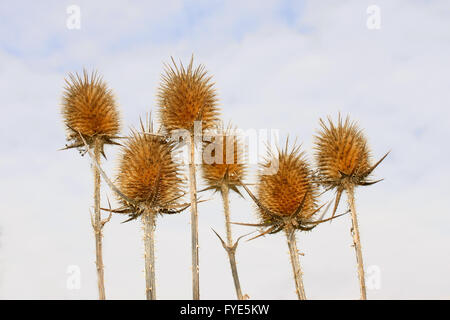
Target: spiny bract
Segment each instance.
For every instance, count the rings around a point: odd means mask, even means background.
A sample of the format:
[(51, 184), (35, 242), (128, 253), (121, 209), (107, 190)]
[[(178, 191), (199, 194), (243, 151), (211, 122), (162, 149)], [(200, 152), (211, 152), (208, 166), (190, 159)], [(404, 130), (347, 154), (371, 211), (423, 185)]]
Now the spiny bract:
[[(233, 190), (238, 192), (236, 188), (244, 178), (246, 168), (243, 155), (244, 147), (239, 137), (236, 133), (230, 126), (226, 129), (221, 126), (216, 129), (213, 139), (213, 141), (205, 144), (203, 151), (202, 175), (207, 185), (213, 189), (220, 190), (222, 185), (225, 184)], [(220, 154), (220, 147), (222, 150), (222, 154)], [(218, 150), (218, 154), (216, 154), (216, 150)]]
[(159, 112), (162, 123), (166, 130), (170, 131), (178, 129), (186, 129), (193, 133), (194, 127), (194, 121), (201, 121), (203, 131), (204, 130), (211, 128), (218, 119), (219, 113), (217, 106), (217, 99), (215, 90), (211, 81), (211, 77), (207, 75), (204, 66), (201, 65), (193, 69), (193, 58), (186, 69), (182, 64), (178, 68), (172, 58), (173, 66), (166, 65), (165, 72), (162, 76), (162, 81), (158, 90)]
[[(119, 171), (117, 178), (119, 188), (127, 197), (149, 209), (164, 210), (162, 212), (175, 208), (176, 201), (182, 194), (182, 180), (179, 175), (180, 171), (179, 166), (172, 157), (173, 144), (167, 141), (161, 136), (152, 134), (150, 129), (144, 132), (138, 132), (134, 130), (129, 138), (123, 150), (120, 162)], [(125, 208), (130, 204), (121, 199)]]
[(120, 127), (119, 114), (113, 93), (99, 75), (95, 71), (89, 76), (85, 69), (82, 76), (75, 74), (69, 74), (63, 94), (62, 112), (66, 126), (68, 130), (68, 140), (72, 141), (73, 145), (67, 147), (79, 147), (84, 145), (80, 138), (79, 133), (83, 135), (87, 142), (91, 145), (95, 137), (100, 137), (102, 144), (113, 142), (109, 140), (119, 133)]
[(358, 126), (347, 117), (344, 123), (339, 115), (338, 124), (334, 125), (330, 118), (328, 118), (328, 127), (322, 119), (320, 119), (322, 130), (315, 138), (316, 159), (320, 181), (324, 186), (331, 187), (339, 187), (347, 181), (356, 185), (363, 183), (366, 178), (370, 173), (371, 169), (370, 160), (370, 153), (366, 139)]
[[(288, 217), (293, 215), (305, 198), (303, 208), (297, 218), (301, 220), (310, 218), (316, 210), (317, 186), (312, 182), (310, 167), (306, 160), (303, 152), (300, 152), (300, 146), (295, 146), (288, 152), (287, 142), (284, 150), (277, 150), (278, 155), (273, 155), (262, 164), (263, 169), (271, 167), (274, 161), (278, 161), (278, 169), (276, 173), (272, 174), (264, 174), (264, 169), (259, 176), (257, 190), (258, 198), (262, 205), (274, 214), (281, 217)], [(264, 210), (259, 209), (260, 216), (264, 222), (271, 219)]]

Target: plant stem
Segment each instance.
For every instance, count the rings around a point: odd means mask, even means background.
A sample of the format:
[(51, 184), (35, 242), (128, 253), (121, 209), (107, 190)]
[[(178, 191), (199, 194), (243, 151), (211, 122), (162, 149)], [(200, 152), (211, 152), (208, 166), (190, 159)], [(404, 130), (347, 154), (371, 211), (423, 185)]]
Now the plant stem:
[[(102, 226), (100, 210), (100, 172), (96, 166), (94, 166), (94, 222), (93, 227), (95, 235), (96, 249), (96, 261), (97, 275), (99, 295), (99, 300), (105, 300), (104, 273), (104, 269), (102, 253)], [(95, 159), (98, 163), (100, 162), (101, 148), (101, 143), (99, 139), (94, 140), (94, 153)]]
[(193, 292), (193, 300), (200, 300), (199, 279), (199, 255), (198, 232), (198, 223), (197, 200), (196, 178), (195, 155), (195, 146), (194, 133), (190, 133), (190, 150), (189, 173), (190, 192), (191, 204), (191, 229), (192, 263), (192, 270)]
[(293, 271), (296, 288), (296, 292), (299, 300), (306, 300), (306, 297), (302, 277), (302, 272), (300, 264), (295, 234), (295, 230), (291, 228), (286, 228), (285, 230), (287, 238), (287, 242), (288, 244)]
[(156, 293), (155, 270), (155, 251), (154, 244), (155, 222), (155, 216), (153, 212), (149, 211), (142, 215), (142, 219), (144, 227), (144, 237), (145, 259), (145, 269), (146, 291), (146, 300), (156, 300)]
[(221, 187), (221, 191), (224, 209), (226, 230), (227, 240), (227, 248), (226, 250), (228, 254), (231, 269), (236, 293), (238, 300), (243, 300), (243, 299), (237, 268), (235, 256), (235, 249), (233, 245), (233, 241), (232, 236), (230, 219), (229, 202), (229, 187), (224, 183)]
[(362, 251), (361, 247), (359, 229), (356, 210), (355, 206), (354, 193), (354, 189), (353, 185), (349, 184), (346, 188), (348, 203), (351, 211), (352, 219), (352, 227), (351, 231), (353, 238), (353, 244), (355, 249), (357, 264), (358, 272), (360, 287), (360, 296), (361, 300), (366, 300), (366, 293), (365, 278), (363, 262)]

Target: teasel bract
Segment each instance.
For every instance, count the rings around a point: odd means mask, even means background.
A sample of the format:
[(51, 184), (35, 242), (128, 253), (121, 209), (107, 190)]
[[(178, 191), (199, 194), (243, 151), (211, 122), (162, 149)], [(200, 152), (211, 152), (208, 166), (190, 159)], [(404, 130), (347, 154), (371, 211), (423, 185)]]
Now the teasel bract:
[(144, 235), (145, 261), (146, 296), (148, 300), (156, 300), (155, 265), (154, 234), (157, 215), (180, 213), (191, 205), (179, 201), (184, 196), (183, 187), (184, 183), (180, 173), (180, 167), (172, 156), (176, 145), (158, 132), (154, 132), (150, 117), (145, 127), (141, 121), (141, 131), (133, 130), (122, 150), (117, 178), (117, 186), (111, 181), (101, 168), (98, 162), (93, 163), (98, 167), (104, 179), (117, 196), (122, 205), (119, 209), (101, 208), (107, 211), (120, 214), (125, 214), (129, 216), (125, 223), (140, 217), (143, 223)]
[(295, 233), (297, 230), (304, 231), (310, 231), (319, 224), (328, 221), (333, 218), (323, 219), (326, 210), (322, 213), (320, 218), (316, 219), (315, 216), (325, 205), (318, 206), (318, 185), (314, 182), (311, 168), (307, 161), (304, 153), (300, 151), (300, 147), (295, 144), (289, 150), (287, 138), (285, 148), (275, 152), (269, 151), (269, 155), (261, 166), (257, 184), (257, 196), (253, 195), (244, 182), (242, 185), (257, 206), (257, 211), (261, 221), (257, 224), (237, 223), (238, 224), (265, 228), (260, 234), (252, 239), (268, 234), (273, 234), (281, 231), (285, 232), (287, 239), (298, 299), (305, 300), (306, 296), (302, 278), (302, 273), (299, 258)]
[[(64, 149), (79, 148), (83, 147), (83, 138), (87, 143), (89, 148), (93, 149), (95, 158), (99, 163), (101, 155), (105, 156), (104, 149), (104, 144), (119, 144), (114, 141), (120, 129), (119, 113), (113, 93), (102, 79), (96, 72), (92, 72), (90, 76), (84, 69), (83, 75), (73, 74), (69, 74), (63, 94), (62, 111), (63, 118), (67, 129), (67, 139), (69, 142)], [(95, 234), (96, 250), (96, 262), (98, 281), (99, 299), (105, 299), (104, 275), (104, 270), (102, 252), (102, 230), (105, 223), (110, 219), (102, 220), (100, 210), (100, 178), (99, 171), (94, 166), (94, 218), (91, 219)]]
[(203, 154), (202, 171), (202, 175), (208, 189), (221, 193), (224, 209), (226, 233), (226, 242), (213, 230), (216, 233), (228, 255), (230, 265), (237, 297), (240, 301), (244, 299), (241, 288), (237, 267), (235, 255), (240, 237), (235, 243), (233, 240), (230, 220), (229, 197), (229, 192), (231, 190), (241, 195), (238, 189), (240, 185), (240, 181), (244, 179), (246, 171), (244, 155), (244, 147), (242, 142), (236, 131), (229, 125), (226, 129), (222, 124), (213, 129), (211, 135), (212, 141), (205, 143)]
[(199, 280), (199, 258), (197, 196), (196, 169), (195, 160), (195, 148), (196, 140), (200, 139), (203, 131), (213, 127), (218, 119), (219, 114), (216, 93), (212, 82), (205, 69), (202, 65), (195, 68), (193, 67), (193, 56), (190, 62), (186, 69), (181, 62), (179, 67), (172, 58), (173, 66), (169, 65), (165, 65), (165, 71), (162, 77), (162, 81), (158, 90), (158, 95), (159, 113), (162, 125), (167, 133), (184, 132), (190, 148), (189, 157), (189, 176), (191, 207), (191, 224), (193, 295), (194, 300), (200, 299)]
[(347, 117), (344, 122), (339, 114), (336, 126), (329, 117), (328, 124), (320, 118), (321, 131), (315, 137), (315, 141), (316, 159), (318, 170), (317, 174), (318, 180), (327, 190), (336, 189), (336, 196), (333, 214), (334, 215), (337, 209), (343, 191), (346, 191), (348, 203), (352, 218), (352, 227), (351, 231), (356, 255), (358, 274), (360, 286), (360, 298), (364, 300), (367, 298), (366, 292), (364, 268), (357, 215), (355, 206), (354, 195), (354, 189), (358, 186), (368, 186), (383, 180), (373, 181), (368, 181), (369, 177), (373, 171), (385, 158), (389, 152), (384, 155), (377, 163), (371, 165), (371, 156), (367, 141), (361, 129)]

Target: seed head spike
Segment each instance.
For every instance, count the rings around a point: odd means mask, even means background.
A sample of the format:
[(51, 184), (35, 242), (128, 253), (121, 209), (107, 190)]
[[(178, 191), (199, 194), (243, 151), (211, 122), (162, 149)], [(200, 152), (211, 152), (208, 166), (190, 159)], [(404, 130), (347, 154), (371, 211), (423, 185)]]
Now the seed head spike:
[(116, 102), (112, 92), (97, 72), (92, 72), (90, 77), (85, 69), (82, 77), (77, 74), (71, 74), (65, 79), (66, 85), (64, 89), (62, 105), (62, 113), (68, 133), (67, 139), (73, 143), (66, 149), (82, 146), (83, 144), (78, 133), (80, 132), (91, 147), (94, 141), (94, 137), (99, 138), (102, 144), (107, 144), (111, 142), (111, 137), (115, 136), (119, 133), (120, 127), (119, 114)]
[(193, 133), (194, 127), (194, 121), (201, 121), (203, 131), (213, 127), (218, 119), (219, 113), (217, 105), (217, 96), (210, 77), (207, 77), (207, 73), (202, 65), (194, 69), (193, 64), (193, 56), (187, 68), (185, 68), (181, 63), (179, 68), (171, 56), (173, 66), (165, 64), (165, 70), (162, 76), (162, 81), (158, 91), (158, 96), (159, 114), (164, 128), (168, 131), (179, 129), (186, 129)]
[[(223, 123), (212, 130), (214, 141), (205, 143), (202, 167), (202, 174), (205, 181), (209, 188), (217, 191), (221, 190), (222, 185), (226, 185), (230, 189), (236, 192), (242, 196), (237, 188), (240, 184), (240, 180), (244, 179), (246, 168), (243, 157), (243, 145), (234, 128), (230, 125), (225, 129)], [(212, 152), (205, 152), (211, 148), (209, 147), (213, 147)], [(205, 162), (205, 157), (212, 157), (206, 161)]]

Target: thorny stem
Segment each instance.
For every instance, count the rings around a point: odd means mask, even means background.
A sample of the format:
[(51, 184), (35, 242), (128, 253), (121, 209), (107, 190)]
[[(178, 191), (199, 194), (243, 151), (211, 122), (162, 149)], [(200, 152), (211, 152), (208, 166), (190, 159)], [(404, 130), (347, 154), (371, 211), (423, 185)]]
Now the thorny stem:
[[(95, 235), (96, 249), (96, 261), (97, 275), (99, 295), (99, 300), (105, 300), (104, 273), (104, 269), (102, 253), (102, 225), (100, 209), (100, 174), (98, 169), (95, 165), (93, 168), (94, 172), (94, 220), (93, 227)], [(99, 139), (94, 140), (94, 153), (95, 159), (98, 163), (100, 161), (101, 149), (101, 143)]]
[(191, 205), (191, 229), (192, 263), (192, 270), (193, 292), (193, 300), (200, 300), (199, 277), (199, 255), (198, 232), (198, 222), (197, 201), (196, 178), (195, 155), (195, 146), (194, 133), (190, 133), (190, 151), (189, 174), (190, 191)]
[(227, 248), (226, 250), (228, 254), (231, 269), (235, 288), (238, 300), (243, 300), (243, 299), (237, 268), (235, 256), (235, 249), (233, 246), (233, 241), (232, 236), (230, 219), (229, 202), (229, 188), (227, 184), (222, 184), (221, 191), (224, 209), (226, 230), (227, 238)]
[(295, 230), (291, 228), (285, 228), (285, 232), (287, 237), (287, 241), (289, 249), (291, 261), (294, 277), (296, 288), (296, 292), (299, 300), (306, 300), (306, 296), (303, 283), (302, 276), (302, 272), (299, 259), (299, 253), (297, 247), (296, 239), (295, 234)]
[(353, 239), (353, 245), (355, 249), (357, 264), (358, 274), (360, 286), (360, 300), (367, 300), (366, 293), (365, 277), (364, 270), (362, 252), (360, 240), (359, 229), (356, 210), (355, 206), (354, 193), (354, 185), (348, 184), (346, 188), (347, 197), (349, 206), (351, 211), (352, 219), (352, 227), (351, 231)]
[(142, 215), (142, 220), (144, 227), (144, 237), (145, 259), (145, 270), (146, 292), (146, 300), (156, 300), (156, 294), (155, 271), (155, 249), (154, 245), (155, 223), (155, 216), (153, 212), (147, 212)]

